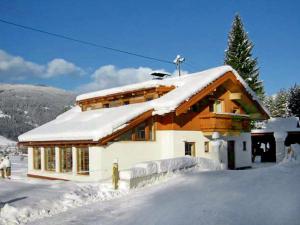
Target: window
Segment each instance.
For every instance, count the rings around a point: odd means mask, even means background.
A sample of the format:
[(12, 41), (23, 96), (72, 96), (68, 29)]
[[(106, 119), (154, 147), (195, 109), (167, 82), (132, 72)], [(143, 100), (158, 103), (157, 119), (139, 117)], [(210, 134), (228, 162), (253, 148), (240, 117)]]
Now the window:
[(41, 149), (37, 147), (34, 147), (33, 150), (33, 168), (36, 170), (40, 170), (41, 168)]
[(243, 151), (247, 151), (247, 142), (245, 141), (243, 141)]
[(214, 112), (214, 104), (212, 102), (209, 106), (209, 112)]
[(109, 108), (110, 104), (109, 106), (109, 103), (105, 103), (104, 105), (103, 103), (103, 108)]
[(207, 141), (205, 142), (204, 143), (204, 149), (205, 153), (208, 153), (209, 151), (209, 142)]
[(223, 101), (219, 100), (216, 100), (214, 104), (214, 111), (215, 113), (219, 113), (223, 112), (222, 105)]
[(53, 147), (45, 147), (45, 170), (50, 171), (55, 171), (55, 148)]
[(195, 156), (195, 143), (193, 142), (185, 142), (185, 155)]
[(116, 140), (117, 141), (131, 141), (132, 139), (132, 130), (130, 130), (126, 132), (119, 136)]
[(239, 114), (240, 113), (240, 109), (238, 108), (234, 108), (232, 111), (232, 113)]
[(61, 165), (60, 164), (61, 172), (72, 172), (72, 148), (70, 147), (63, 147), (61, 148), (60, 149)]
[(130, 102), (131, 101), (128, 100), (124, 101), (124, 105), (128, 105)]
[(81, 147), (77, 148), (78, 152), (77, 151), (78, 155), (77, 159), (78, 163), (78, 174), (84, 175), (88, 175), (89, 173), (89, 151), (88, 147)]
[(115, 137), (114, 141), (147, 141), (154, 140), (155, 136), (153, 122), (150, 118), (150, 120), (147, 120), (147, 121), (140, 124), (136, 127), (122, 134), (116, 138)]
[(137, 128), (136, 126), (135, 132), (136, 130), (135, 134), (136, 132), (136, 140), (146, 140), (146, 131), (145, 127), (146, 129), (146, 125), (147, 124), (144, 123), (140, 124)]
[(195, 112), (200, 112), (200, 105), (201, 104), (197, 103), (195, 104), (191, 107), (191, 111), (197, 113)]

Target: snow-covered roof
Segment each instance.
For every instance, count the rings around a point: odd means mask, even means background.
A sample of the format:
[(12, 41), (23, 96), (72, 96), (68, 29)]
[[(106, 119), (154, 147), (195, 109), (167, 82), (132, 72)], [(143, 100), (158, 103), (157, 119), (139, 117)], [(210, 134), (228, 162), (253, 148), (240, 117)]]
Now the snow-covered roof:
[(285, 118), (271, 118), (261, 124), (261, 128), (259, 129), (254, 129), (250, 132), (255, 133), (269, 133), (276, 132), (280, 131), (280, 132), (284, 131), (289, 132), (300, 132), (299, 122), (299, 118), (297, 117), (289, 117)]
[(121, 87), (98, 91), (85, 94), (78, 96), (76, 100), (78, 101), (90, 98), (99, 97), (112, 94), (160, 86), (176, 86), (173, 90), (159, 98), (151, 101), (110, 108), (106, 108), (82, 112), (78, 106), (59, 116), (54, 120), (19, 136), (19, 141), (23, 142), (30, 141), (43, 141), (66, 140), (99, 140), (117, 130), (129, 121), (147, 111), (153, 109), (153, 115), (162, 115), (175, 110), (182, 102), (186, 101), (200, 91), (227, 72), (231, 71), (242, 84), (250, 95), (263, 107), (254, 93), (237, 73), (229, 66), (222, 66), (200, 72), (177, 77), (168, 78), (163, 80), (153, 80)]

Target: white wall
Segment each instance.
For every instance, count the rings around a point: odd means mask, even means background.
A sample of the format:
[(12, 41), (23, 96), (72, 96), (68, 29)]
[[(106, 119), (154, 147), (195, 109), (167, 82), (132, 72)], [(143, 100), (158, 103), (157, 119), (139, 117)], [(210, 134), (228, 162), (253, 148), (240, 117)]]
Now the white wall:
[(34, 170), (33, 169), (33, 148), (32, 147), (28, 147), (28, 171)]
[[(251, 133), (241, 133), (240, 135), (234, 136), (227, 136), (222, 139), (224, 139), (223, 146), (221, 152), (221, 160), (225, 162), (227, 166), (228, 161), (227, 160), (227, 141), (231, 141), (229, 140), (235, 141), (235, 168), (247, 167), (251, 167), (252, 163), (251, 157), (252, 153), (251, 146)], [(247, 147), (245, 152), (243, 149), (243, 141), (246, 141), (246, 145)]]
[(107, 146), (100, 146), (90, 147), (90, 168), (91, 172), (90, 174), (93, 180), (102, 179), (106, 178), (111, 177), (112, 171), (112, 165), (115, 160), (117, 160), (121, 170), (130, 168), (134, 164), (138, 162), (160, 159), (160, 147), (156, 141), (145, 142), (145, 141), (132, 142), (128, 141), (124, 141), (120, 142), (117, 142), (110, 144)]

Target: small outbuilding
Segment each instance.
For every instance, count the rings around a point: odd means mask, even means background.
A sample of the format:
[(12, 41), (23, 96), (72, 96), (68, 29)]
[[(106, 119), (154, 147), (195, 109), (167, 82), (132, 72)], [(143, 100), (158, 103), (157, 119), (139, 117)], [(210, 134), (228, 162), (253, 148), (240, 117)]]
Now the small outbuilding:
[(252, 147), (253, 160), (257, 155), (261, 156), (261, 162), (278, 162), (282, 161), (285, 156), (285, 147), (289, 146), (292, 144), (300, 144), (300, 134), (299, 117), (289, 117), (287, 118), (272, 118), (264, 122), (258, 124), (258, 128), (251, 131)]

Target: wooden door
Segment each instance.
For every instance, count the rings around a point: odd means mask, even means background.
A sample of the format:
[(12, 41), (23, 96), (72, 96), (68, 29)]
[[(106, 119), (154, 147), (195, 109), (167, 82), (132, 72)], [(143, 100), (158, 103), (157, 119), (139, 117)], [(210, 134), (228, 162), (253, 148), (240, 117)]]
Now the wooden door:
[(227, 144), (228, 160), (228, 169), (235, 169), (235, 141), (228, 141)]

